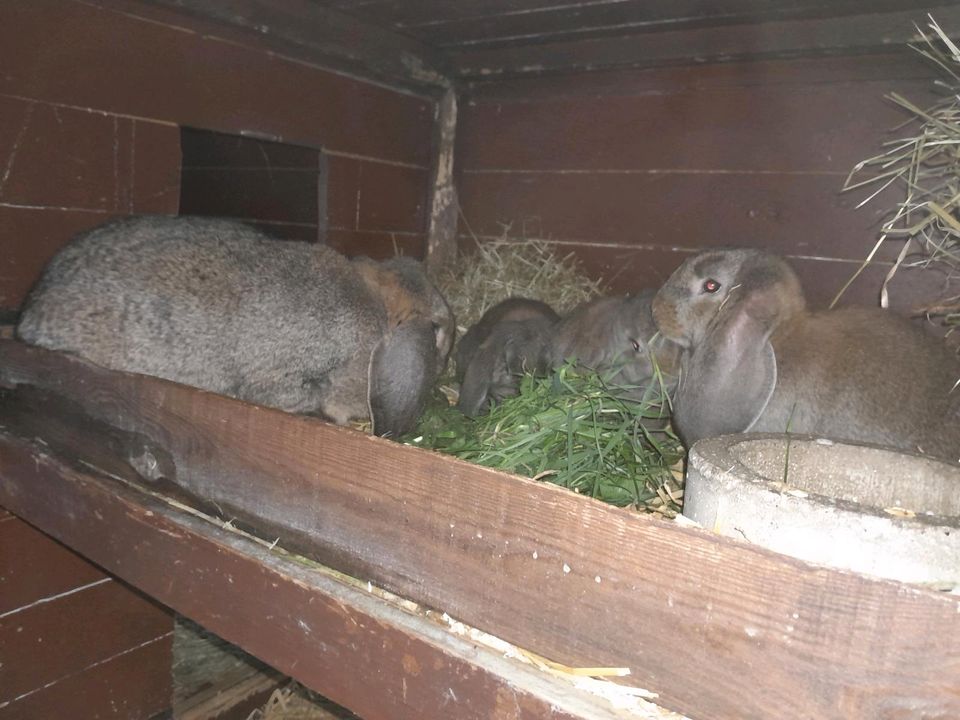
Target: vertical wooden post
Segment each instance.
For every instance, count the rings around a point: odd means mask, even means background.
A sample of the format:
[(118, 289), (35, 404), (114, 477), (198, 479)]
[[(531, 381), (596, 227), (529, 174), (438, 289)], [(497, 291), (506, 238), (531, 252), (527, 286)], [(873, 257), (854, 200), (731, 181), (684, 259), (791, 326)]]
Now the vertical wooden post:
[(448, 88), (437, 106), (433, 166), (431, 172), (431, 203), (426, 260), (429, 273), (435, 274), (453, 265), (456, 259), (457, 247), (458, 198), (453, 178), (454, 150), (457, 119), (457, 97), (454, 88)]

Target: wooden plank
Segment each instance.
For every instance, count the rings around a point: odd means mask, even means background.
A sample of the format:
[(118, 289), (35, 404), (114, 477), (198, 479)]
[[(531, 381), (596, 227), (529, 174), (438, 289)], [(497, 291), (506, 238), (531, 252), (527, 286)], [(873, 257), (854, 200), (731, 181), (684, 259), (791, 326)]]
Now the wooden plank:
[(425, 169), (367, 161), (357, 158), (329, 155), (328, 207), (330, 230), (349, 230), (424, 234), (426, 227), (429, 172)]
[(330, 230), (359, 230), (360, 181), (363, 165), (362, 161), (354, 158), (332, 155), (328, 155), (327, 218)]
[(14, 516), (0, 514), (0, 615), (22, 607), (31, 603), (65, 593), (101, 580), (106, 577), (101, 570), (73, 552)]
[(424, 169), (372, 162), (364, 162), (361, 170), (358, 200), (358, 229), (368, 231), (424, 233), (426, 229), (426, 207), (429, 195), (428, 190), (429, 171)]
[(0, 705), (0, 720), (49, 720), (68, 717), (72, 720), (148, 720), (161, 716), (169, 708), (171, 691), (170, 669), (172, 660), (172, 634), (89, 667), (5, 705)]
[[(862, 260), (878, 234), (881, 218), (867, 209), (855, 211), (856, 196), (838, 193), (844, 177), (831, 174), (756, 173), (639, 171), (633, 172), (471, 172), (461, 175), (461, 195), (464, 212), (474, 232), (491, 238), (501, 234), (503, 226), (511, 226), (510, 235), (598, 246), (681, 248), (691, 250), (733, 245), (762, 247), (786, 255)], [(898, 192), (892, 190), (878, 200), (878, 207), (891, 207), (897, 202)], [(891, 244), (876, 259), (893, 261), (898, 248)]]
[(931, 4), (922, 0), (834, 0), (827, 4), (819, 0), (714, 0), (708, 4), (698, 0), (622, 0), (618, 2), (559, 3), (530, 12), (511, 12), (503, 14), (488, 14), (480, 10), (475, 16), (449, 21), (441, 17), (399, 26), (421, 39), (442, 48), (476, 47), (508, 44), (517, 45), (593, 37), (687, 30), (737, 24), (759, 25), (780, 20), (821, 18), (828, 22), (845, 15), (911, 10)]
[(467, 49), (450, 53), (455, 75), (462, 79), (498, 76), (505, 77), (621, 67), (650, 67), (662, 65), (701, 63), (789, 56), (862, 52), (911, 41), (916, 35), (914, 23), (925, 24), (927, 12), (931, 12), (947, 33), (960, 33), (960, 9), (955, 3), (941, 3), (918, 10), (860, 15), (834, 18), (771, 21), (760, 25), (746, 24), (661, 32), (549, 42), (515, 46)]
[(93, 227), (110, 219), (113, 215), (99, 212), (53, 208), (15, 206), (0, 202), (0, 237), (4, 237), (3, 250), (0, 254), (0, 308), (13, 312), (21, 303), (51, 257), (76, 233)]
[[(105, 579), (85, 587), (0, 616), (0, 647), (8, 660), (0, 667), (0, 705), (62, 679), (104, 660), (170, 635), (173, 631), (173, 620), (170, 611), (117, 582)], [(51, 573), (56, 568), (46, 568)]]
[(0, 189), (4, 202), (26, 205), (44, 205), (105, 212), (118, 210), (119, 179), (117, 172), (115, 153), (119, 144), (127, 139), (129, 133), (121, 133), (117, 118), (3, 97), (0, 97), (0, 130), (7, 136), (8, 146), (0, 159), (0, 167), (4, 168)]
[(430, 178), (431, 194), (426, 261), (430, 272), (435, 275), (453, 267), (457, 256), (458, 194), (454, 179), (454, 159), (458, 101), (456, 92), (450, 89), (438, 104), (434, 144), (433, 165)]
[(335, 7), (370, 23), (390, 26), (430, 42), (455, 44), (464, 40), (515, 35), (534, 35), (588, 27), (610, 29), (621, 27), (632, 28), (688, 27), (735, 22), (760, 22), (782, 17), (825, 17), (868, 11), (916, 9), (930, 5), (929, 0), (836, 0), (828, 3), (817, 0), (713, 0), (707, 4), (699, 0), (588, 0), (572, 3), (567, 0), (485, 0), (481, 3), (452, 3), (447, 0), (344, 0), (314, 0), (328, 7)]
[(433, 48), (407, 35), (393, 32), (383, 27), (362, 22), (348, 15), (305, 0), (221, 0), (214, 4), (201, 0), (147, 0), (154, 4), (172, 8), (224, 24), (236, 26), (252, 32), (269, 36), (297, 49), (303, 58), (339, 69), (349, 70), (361, 76), (434, 91), (450, 85), (445, 76), (443, 59)]
[[(147, 207), (158, 208), (158, 202), (178, 180), (179, 148), (176, 128), (147, 122), (10, 97), (0, 96), (0, 166), (4, 169), (0, 183), (0, 196), (5, 204), (98, 212), (133, 212), (135, 201), (144, 200)], [(170, 212), (170, 206), (160, 204), (159, 208)]]
[[(257, 407), (150, 378), (109, 372), (71, 358), (9, 342), (0, 344), (0, 381), (7, 385), (30, 383), (62, 393), (96, 418), (147, 438), (146, 446), (161, 455), (160, 468), (181, 487), (217, 503), (228, 515), (254, 522), (259, 533), (288, 547), (307, 548), (321, 562), (425, 604), (543, 655), (574, 666), (627, 666), (632, 672), (631, 682), (659, 693), (663, 705), (694, 717), (714, 720), (766, 718), (775, 706), (779, 718), (908, 718), (919, 708), (932, 717), (960, 717), (960, 649), (953, 640), (960, 631), (960, 598), (811, 565), (746, 544), (605, 505), (576, 494), (312, 420)], [(145, 551), (183, 560), (189, 568), (205, 564), (169, 546), (180, 535), (172, 531), (137, 547), (91, 513), (77, 510), (82, 500), (62, 487), (63, 471), (8, 442), (0, 459), (0, 502), (61, 538), (70, 530), (70, 544), (125, 578), (121, 565), (141, 567)], [(223, 617), (209, 628), (267, 658), (290, 657), (282, 635), (263, 636), (258, 626), (276, 596), (267, 585), (233, 606), (228, 634)], [(135, 583), (160, 598), (170, 599), (161, 579), (169, 566)], [(202, 600), (170, 604), (203, 623)], [(107, 512), (113, 520), (147, 520), (128, 506)], [(120, 445), (137, 464), (144, 465), (143, 446)], [(235, 570), (222, 558), (216, 575), (233, 576)], [(42, 484), (44, 476), (57, 489), (41, 494), (34, 489)], [(310, 609), (304, 596), (293, 607)], [(100, 495), (97, 509), (113, 501)], [(213, 577), (204, 575), (204, 596)]]
[(134, 584), (340, 704), (351, 708), (367, 720), (413, 720), (450, 712), (465, 720), (534, 720), (538, 718), (614, 720), (623, 716), (602, 706), (596, 699), (558, 680), (448, 633), (436, 622), (309, 567), (286, 554), (179, 511), (101, 476), (76, 472), (49, 455), (43, 448), (0, 431), (1, 494), (37, 523)]
[(331, 229), (327, 234), (327, 244), (349, 257), (364, 256), (379, 260), (387, 259), (396, 255), (403, 255), (420, 259), (424, 258), (426, 243), (426, 236), (418, 233), (394, 233)]
[(908, 82), (812, 83), (801, 86), (728, 87), (702, 91), (624, 94), (599, 100), (588, 96), (543, 99), (533, 102), (479, 102), (462, 107), (457, 164), (466, 171), (497, 170), (615, 171), (645, 169), (650, 170), (816, 172), (836, 172), (839, 185), (856, 162), (876, 154), (890, 129), (907, 119), (903, 112), (882, 98), (888, 92), (901, 92), (922, 106), (931, 98), (931, 83)]
[[(137, 2), (110, 0), (37, 0), (30, 3), (0, 3), (0, 93), (54, 104), (231, 133), (254, 132), (285, 142), (428, 166), (430, 156), (432, 100), (365, 82), (278, 54), (259, 35)], [(39, 52), (53, 37), (70, 39), (55, 52)]]
[(917, 89), (926, 87), (936, 75), (936, 70), (917, 53), (903, 45), (872, 54), (770, 59), (766, 60), (717, 63), (707, 65), (617, 69), (550, 76), (519, 77), (511, 79), (473, 80), (465, 84), (463, 92), (466, 106), (497, 101), (530, 102), (561, 98), (605, 98), (613, 96), (666, 95), (737, 88), (790, 87), (812, 85), (878, 82), (905, 89), (907, 80)]

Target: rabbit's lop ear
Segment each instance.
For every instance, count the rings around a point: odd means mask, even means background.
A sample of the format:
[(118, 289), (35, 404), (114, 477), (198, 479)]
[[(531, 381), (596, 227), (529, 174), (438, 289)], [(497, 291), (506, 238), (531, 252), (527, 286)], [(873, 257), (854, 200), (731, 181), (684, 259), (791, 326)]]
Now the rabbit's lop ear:
[(489, 342), (485, 342), (477, 350), (468, 362), (460, 389), (457, 407), (465, 415), (469, 417), (475, 417), (481, 413), (489, 399), (491, 386), (498, 369), (498, 364), (504, 364), (503, 355), (495, 345), (492, 349)]
[(436, 353), (437, 331), (430, 319), (414, 318), (401, 323), (381, 339), (371, 354), (368, 378), (368, 402), (374, 435), (396, 437), (413, 428), (421, 413), (431, 386), (437, 374), (437, 362)]
[(776, 386), (777, 372), (776, 358), (769, 340), (770, 330), (768, 324), (750, 314), (752, 302), (740, 302), (724, 308), (702, 342), (683, 356), (680, 382), (674, 402), (674, 417), (678, 432), (688, 447), (701, 438), (746, 431), (756, 422), (766, 407)]

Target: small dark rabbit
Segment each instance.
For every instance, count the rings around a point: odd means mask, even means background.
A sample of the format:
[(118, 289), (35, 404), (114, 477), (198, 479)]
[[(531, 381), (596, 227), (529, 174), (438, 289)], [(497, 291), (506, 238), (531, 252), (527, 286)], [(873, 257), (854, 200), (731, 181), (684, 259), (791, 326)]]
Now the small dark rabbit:
[(153, 375), (290, 412), (319, 412), (341, 425), (351, 419), (371, 417), (377, 435), (398, 435), (413, 425), (452, 345), (454, 326), (450, 309), (414, 259), (396, 258), (380, 263), (364, 258), (351, 261), (327, 246), (275, 240), (242, 223), (211, 218), (146, 216), (113, 221), (77, 237), (52, 260), (25, 305), (17, 331), (24, 342), (71, 352), (109, 368)]
[(599, 298), (581, 305), (554, 328), (548, 352), (548, 361), (551, 367), (557, 367), (570, 358), (603, 374), (616, 370), (610, 378), (612, 382), (625, 388), (624, 396), (641, 400), (652, 380), (657, 374), (667, 389), (671, 389), (677, 375), (680, 347), (659, 335), (650, 308), (655, 291), (647, 290), (632, 296)]
[(850, 308), (821, 312), (809, 312), (796, 274), (782, 258), (757, 249), (707, 251), (685, 261), (672, 275), (654, 299), (653, 314), (662, 334), (683, 346), (681, 379), (674, 402), (674, 425), (688, 447), (702, 437), (750, 431), (808, 433), (929, 453), (956, 461), (960, 455), (960, 363), (942, 342), (903, 318), (878, 308)]
[(669, 390), (676, 378), (680, 347), (658, 336), (651, 312), (652, 290), (634, 296), (599, 298), (581, 305), (566, 318), (555, 323), (544, 318), (502, 323), (477, 350), (462, 385), (459, 407), (465, 414), (474, 415), (483, 410), (487, 401), (496, 401), (517, 393), (520, 373), (543, 374), (571, 359), (606, 376), (612, 383), (620, 386), (623, 397), (642, 399), (656, 373)]
[(542, 374), (549, 369), (545, 357), (548, 330), (559, 320), (559, 316), (546, 304), (540, 301), (523, 298), (510, 298), (489, 309), (477, 324), (470, 328), (459, 343), (457, 354), (458, 371), (462, 367), (462, 378), (458, 408), (469, 417), (482, 413), (489, 403), (495, 403), (516, 394), (519, 386), (519, 378), (523, 373)]
[(454, 352), (457, 380), (462, 382), (470, 362), (477, 350), (497, 327), (506, 322), (542, 319), (553, 322), (559, 320), (559, 316), (548, 304), (538, 300), (521, 297), (510, 297), (496, 304), (486, 311), (478, 322), (469, 328), (458, 342)]

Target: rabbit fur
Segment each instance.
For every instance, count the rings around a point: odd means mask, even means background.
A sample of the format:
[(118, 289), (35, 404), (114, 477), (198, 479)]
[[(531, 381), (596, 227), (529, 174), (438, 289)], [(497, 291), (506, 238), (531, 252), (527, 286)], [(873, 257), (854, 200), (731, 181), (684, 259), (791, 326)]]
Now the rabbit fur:
[(457, 343), (454, 353), (455, 361), (456, 379), (462, 383), (471, 360), (479, 348), (498, 326), (508, 322), (541, 319), (554, 322), (561, 318), (547, 303), (538, 300), (522, 297), (510, 297), (498, 303), (487, 310), (478, 322), (469, 328)]
[(703, 252), (685, 261), (658, 292), (653, 304), (654, 319), (663, 334), (683, 347), (681, 377), (673, 405), (674, 426), (688, 447), (701, 438), (736, 432), (789, 432), (824, 435), (840, 440), (874, 443), (908, 451), (920, 451), (955, 461), (960, 457), (960, 363), (944, 343), (907, 320), (881, 308), (855, 307), (819, 312), (808, 311), (799, 279), (784, 259), (772, 253), (751, 249), (727, 249)]
[(445, 361), (453, 340), (454, 320), (446, 301), (428, 281), (419, 263), (406, 257), (377, 262), (364, 258), (349, 260), (327, 246), (274, 239), (242, 223), (214, 218), (142, 216), (115, 220), (76, 237), (54, 257), (26, 301), (16, 332), (27, 343), (74, 353), (108, 368), (152, 375), (290, 412), (321, 414), (339, 424), (371, 417), (376, 434), (396, 435), (412, 427), (420, 412), (427, 393)]
[(466, 371), (458, 406), (465, 414), (474, 415), (482, 411), (488, 401), (497, 401), (516, 393), (521, 372), (543, 374), (569, 360), (573, 360), (604, 375), (620, 388), (623, 396), (638, 400), (643, 398), (654, 377), (658, 372), (667, 389), (672, 388), (679, 360), (679, 346), (658, 336), (650, 308), (655, 291), (645, 291), (633, 296), (600, 298), (581, 304), (567, 317), (557, 322), (545, 317), (501, 323), (479, 347)]
[[(488, 405), (517, 394), (520, 376), (525, 372), (542, 376), (549, 368), (546, 359), (548, 332), (560, 317), (547, 305), (539, 301), (511, 298), (490, 309), (464, 337), (464, 341), (470, 339), (470, 333), (477, 329), (476, 337), (485, 332), (486, 336), (469, 357), (461, 384), (458, 408), (469, 417), (480, 414)], [(468, 354), (462, 351), (457, 358)]]
[(623, 388), (622, 394), (626, 397), (641, 400), (654, 377), (658, 376), (668, 390), (672, 389), (678, 370), (680, 347), (658, 335), (651, 308), (655, 290), (646, 290), (631, 296), (598, 298), (581, 305), (554, 328), (548, 352), (548, 362), (551, 367), (559, 367), (565, 360), (572, 359), (604, 375), (613, 383)]

